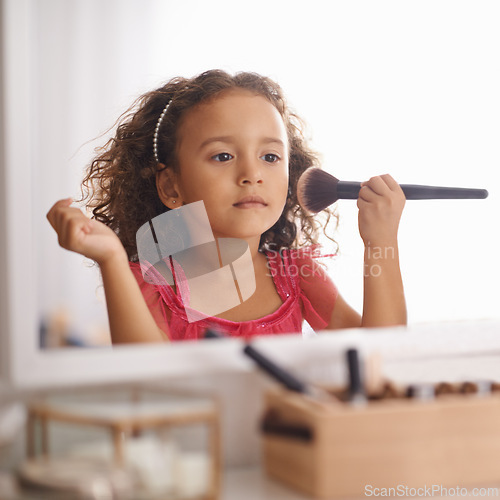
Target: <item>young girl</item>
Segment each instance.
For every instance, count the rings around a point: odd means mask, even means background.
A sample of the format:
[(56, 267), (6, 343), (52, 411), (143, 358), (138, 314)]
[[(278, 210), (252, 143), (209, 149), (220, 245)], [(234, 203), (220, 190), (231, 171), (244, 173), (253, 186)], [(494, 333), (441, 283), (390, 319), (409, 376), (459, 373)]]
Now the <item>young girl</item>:
[[(93, 208), (94, 219), (89, 219), (77, 208), (71, 207), (71, 199), (57, 201), (46, 216), (59, 236), (59, 245), (96, 261), (101, 270), (113, 343), (176, 340), (201, 338), (207, 327), (214, 327), (232, 336), (301, 332), (304, 319), (316, 330), (364, 326), (369, 327), (406, 324), (406, 309), (398, 258), (397, 231), (406, 198), (398, 184), (388, 175), (375, 177), (362, 184), (358, 201), (360, 234), (365, 245), (364, 303), (362, 317), (344, 301), (329, 277), (315, 261), (311, 245), (317, 243), (318, 224), (298, 205), (296, 191), (297, 178), (308, 168), (317, 164), (316, 157), (306, 146), (301, 130), (301, 121), (288, 109), (279, 86), (269, 79), (252, 73), (240, 73), (232, 76), (222, 71), (209, 71), (191, 79), (177, 78), (140, 98), (134, 111), (123, 117), (114, 138), (107, 143), (90, 167), (83, 184), (89, 189), (88, 207)], [(139, 228), (162, 213), (203, 200), (214, 238), (238, 238), (247, 241), (255, 275), (255, 293), (235, 307), (209, 318), (189, 322), (178, 284), (148, 284), (143, 277), (136, 244), (136, 234)]]

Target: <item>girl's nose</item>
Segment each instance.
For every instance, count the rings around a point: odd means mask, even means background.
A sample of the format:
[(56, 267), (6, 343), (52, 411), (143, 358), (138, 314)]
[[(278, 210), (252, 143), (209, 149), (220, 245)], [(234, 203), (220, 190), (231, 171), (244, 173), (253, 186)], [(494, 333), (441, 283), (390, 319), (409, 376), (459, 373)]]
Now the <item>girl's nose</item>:
[(238, 185), (246, 185), (261, 184), (263, 181), (262, 171), (261, 167), (258, 163), (258, 160), (240, 159), (238, 167)]

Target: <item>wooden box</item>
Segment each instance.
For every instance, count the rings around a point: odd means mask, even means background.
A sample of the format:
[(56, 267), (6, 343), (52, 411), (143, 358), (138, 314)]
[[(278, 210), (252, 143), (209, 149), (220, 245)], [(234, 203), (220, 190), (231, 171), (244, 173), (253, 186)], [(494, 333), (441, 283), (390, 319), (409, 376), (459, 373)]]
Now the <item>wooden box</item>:
[(414, 495), (426, 487), (429, 497), (431, 489), (441, 487), (441, 493), (433, 491), (431, 496), (443, 494), (443, 487), (457, 488), (500, 484), (500, 398), (498, 394), (484, 396), (472, 395), (446, 395), (427, 401), (407, 398), (385, 399), (357, 406), (341, 402), (326, 405), (285, 390), (277, 390), (266, 394), (266, 413), (263, 420), (263, 445), (264, 467), (269, 475), (298, 490), (318, 498), (383, 495), (383, 491), (374, 488), (397, 488), (391, 496)]

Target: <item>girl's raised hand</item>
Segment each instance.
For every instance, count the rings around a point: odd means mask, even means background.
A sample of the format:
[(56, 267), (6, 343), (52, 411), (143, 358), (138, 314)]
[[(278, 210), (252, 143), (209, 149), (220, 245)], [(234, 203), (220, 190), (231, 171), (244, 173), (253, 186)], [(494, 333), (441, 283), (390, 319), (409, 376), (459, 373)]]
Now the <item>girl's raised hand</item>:
[(48, 213), (47, 217), (50, 223), (58, 235), (58, 241), (61, 247), (81, 254), (88, 258), (95, 260), (100, 266), (111, 257), (124, 255), (126, 259), (126, 252), (119, 239), (114, 231), (101, 222), (90, 219), (78, 208), (70, 206), (72, 202), (71, 197), (55, 203)]
[(360, 234), (366, 246), (368, 245), (381, 247), (394, 245), (397, 240), (397, 235), (399, 223), (406, 199), (404, 193), (399, 185), (389, 174), (373, 177), (368, 182), (362, 182), (357, 204), (359, 211), (358, 221)]

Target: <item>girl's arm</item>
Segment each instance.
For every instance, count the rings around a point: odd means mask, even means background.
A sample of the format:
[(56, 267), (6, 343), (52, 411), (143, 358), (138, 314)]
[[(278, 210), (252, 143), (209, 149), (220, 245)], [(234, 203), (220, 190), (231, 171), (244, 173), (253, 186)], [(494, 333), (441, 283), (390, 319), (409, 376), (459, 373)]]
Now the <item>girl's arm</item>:
[(400, 269), (397, 236), (399, 222), (405, 203), (405, 197), (399, 185), (390, 175), (377, 176), (364, 183), (358, 199), (359, 217), (359, 230), (365, 246), (364, 261), (364, 282), (363, 313), (361, 317), (339, 294), (336, 299), (327, 329), (355, 327), (369, 327), (403, 325), (407, 322), (406, 306)]
[(400, 271), (397, 235), (399, 223), (406, 199), (402, 190), (397, 182), (389, 175), (374, 177), (367, 182), (362, 184), (358, 200), (359, 216), (359, 230), (365, 246), (364, 261), (364, 290), (362, 326), (368, 327), (402, 325), (407, 323), (406, 305), (402, 279)]
[(116, 234), (108, 227), (97, 221), (88, 219), (78, 208), (70, 207), (71, 199), (58, 201), (47, 214), (47, 218), (58, 235), (59, 243), (63, 248), (79, 253), (97, 262), (101, 270), (106, 299), (112, 343), (147, 342), (161, 342), (165, 340), (165, 336), (163, 332), (157, 325), (143, 297), (138, 284), (129, 266), (126, 252)]
[[(100, 265), (107, 306), (111, 336), (113, 344), (139, 342), (161, 342), (166, 340), (165, 334), (158, 326), (145, 301), (138, 284), (129, 266), (127, 255), (123, 249), (123, 255), (117, 255)], [(163, 328), (168, 328), (165, 324)]]

